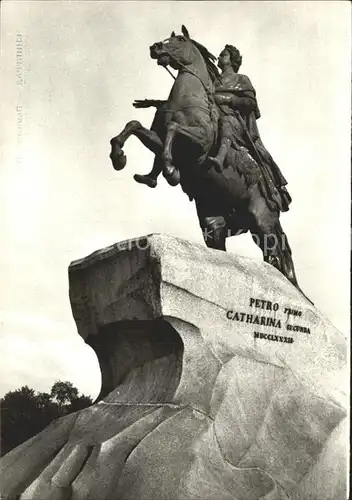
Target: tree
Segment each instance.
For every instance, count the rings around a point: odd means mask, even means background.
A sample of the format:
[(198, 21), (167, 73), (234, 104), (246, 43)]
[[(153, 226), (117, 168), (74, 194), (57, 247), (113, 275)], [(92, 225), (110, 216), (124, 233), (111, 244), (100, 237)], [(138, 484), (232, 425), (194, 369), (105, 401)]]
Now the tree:
[(42, 431), (51, 421), (55, 419), (73, 412), (78, 411), (92, 404), (92, 399), (84, 394), (79, 395), (78, 389), (73, 386), (71, 382), (56, 381), (53, 386), (50, 393), (41, 392), (37, 392), (26, 385), (17, 390), (8, 392), (0, 401), (1, 405), (1, 455), (3, 455), (15, 447)]
[(52, 387), (51, 392), (51, 398), (57, 402), (61, 406), (65, 405), (70, 403), (78, 398), (78, 389), (74, 387), (71, 382), (56, 381)]

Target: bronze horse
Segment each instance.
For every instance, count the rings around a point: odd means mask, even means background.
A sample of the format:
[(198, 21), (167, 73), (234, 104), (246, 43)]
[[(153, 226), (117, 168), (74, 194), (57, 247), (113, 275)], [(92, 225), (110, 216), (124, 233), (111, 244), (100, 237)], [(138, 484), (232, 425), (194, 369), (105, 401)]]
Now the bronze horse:
[[(111, 140), (111, 159), (115, 170), (121, 170), (126, 164), (126, 157), (122, 149), (127, 139), (132, 135), (136, 136), (145, 146), (161, 159), (163, 166), (163, 175), (172, 186), (180, 182), (182, 188), (195, 203), (205, 242), (208, 247), (226, 251), (225, 241), (227, 237), (250, 231), (253, 239), (263, 252), (264, 260), (280, 270), (294, 286), (301, 291), (297, 282), (290, 247), (279, 220), (280, 209), (269, 204), (259, 188), (258, 166), (252, 155), (243, 148), (239, 151), (232, 149), (227, 166), (218, 172), (208, 157), (216, 155), (218, 145), (218, 127), (219, 109), (213, 98), (215, 87), (219, 82), (220, 76), (214, 63), (215, 57), (211, 55), (205, 47), (191, 39), (185, 27), (182, 28), (183, 35), (177, 36), (173, 33), (165, 41), (154, 43), (150, 48), (150, 55), (159, 65), (170, 66), (179, 71), (168, 97), (164, 131), (157, 131), (145, 128), (136, 120), (128, 122), (122, 132)], [(252, 175), (243, 175), (243, 169), (238, 168), (241, 163), (245, 170)]]

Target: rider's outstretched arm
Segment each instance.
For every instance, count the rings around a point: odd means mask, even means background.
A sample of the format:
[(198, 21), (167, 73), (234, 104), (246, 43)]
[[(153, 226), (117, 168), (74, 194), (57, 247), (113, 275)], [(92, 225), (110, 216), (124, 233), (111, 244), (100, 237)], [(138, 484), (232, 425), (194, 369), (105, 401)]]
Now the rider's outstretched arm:
[(166, 101), (162, 100), (146, 99), (142, 100), (136, 100), (133, 102), (133, 106), (136, 108), (143, 108), (154, 107), (158, 108), (163, 105)]

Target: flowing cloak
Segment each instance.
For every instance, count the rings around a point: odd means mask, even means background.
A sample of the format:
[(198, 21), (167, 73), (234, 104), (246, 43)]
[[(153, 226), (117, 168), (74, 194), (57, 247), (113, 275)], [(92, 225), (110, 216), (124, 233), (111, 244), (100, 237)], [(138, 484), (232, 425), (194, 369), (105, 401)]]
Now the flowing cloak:
[[(233, 80), (230, 85), (224, 85), (225, 89), (237, 98), (234, 107), (222, 105), (220, 107), (222, 116), (228, 117), (228, 121), (232, 124), (232, 131), (235, 136), (237, 135), (237, 142), (242, 143), (253, 157), (253, 148), (259, 157), (262, 174), (259, 179), (258, 183), (261, 192), (272, 209), (278, 209), (283, 212), (288, 211), (291, 197), (286, 188), (287, 181), (270, 154), (265, 147), (260, 136), (256, 121), (261, 117), (256, 98), (256, 92), (249, 79), (246, 75), (239, 74), (235, 74)], [(234, 109), (238, 110), (244, 122), (250, 138), (250, 140), (235, 114)], [(258, 159), (254, 158), (258, 164)], [(220, 89), (218, 93), (222, 93)]]

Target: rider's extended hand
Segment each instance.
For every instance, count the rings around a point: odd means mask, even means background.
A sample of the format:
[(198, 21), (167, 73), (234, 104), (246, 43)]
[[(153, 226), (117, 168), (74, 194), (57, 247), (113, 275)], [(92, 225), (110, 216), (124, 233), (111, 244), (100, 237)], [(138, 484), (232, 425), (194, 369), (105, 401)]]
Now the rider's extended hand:
[(156, 107), (159, 105), (160, 101), (156, 100), (145, 99), (143, 100), (136, 100), (133, 102), (133, 106), (136, 108), (141, 108)]

